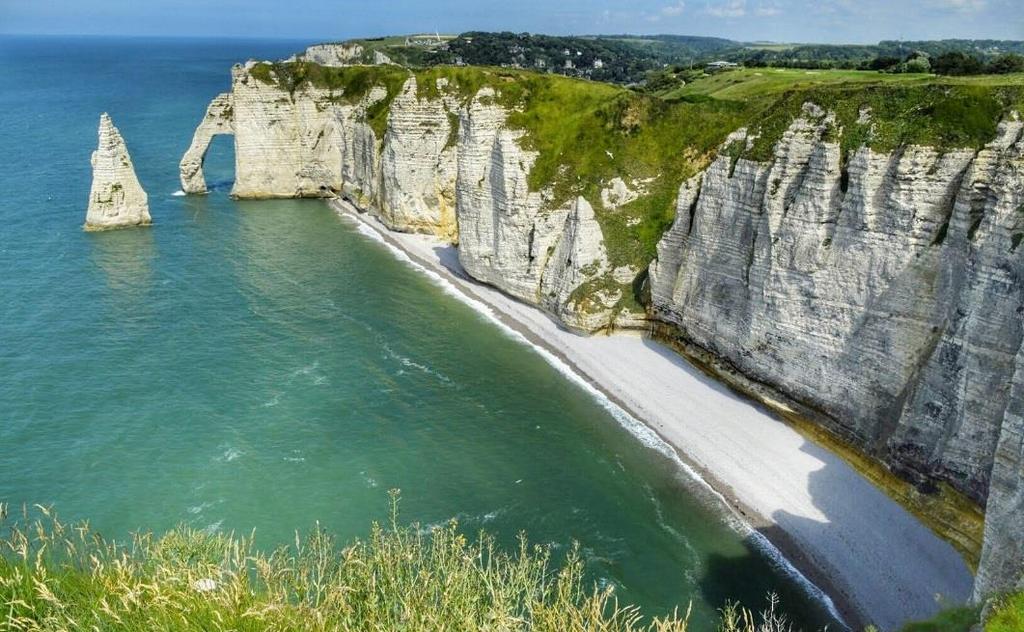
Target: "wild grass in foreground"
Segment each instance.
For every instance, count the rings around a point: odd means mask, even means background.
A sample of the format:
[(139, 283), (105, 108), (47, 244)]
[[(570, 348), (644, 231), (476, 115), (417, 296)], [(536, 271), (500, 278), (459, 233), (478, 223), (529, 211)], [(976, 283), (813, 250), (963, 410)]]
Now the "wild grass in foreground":
[[(24, 510), (17, 524), (0, 519), (0, 630), (380, 630), (433, 631), (437, 630), (570, 631), (631, 631), (686, 632), (689, 613), (646, 621), (635, 607), (620, 606), (610, 590), (585, 589), (581, 557), (573, 551), (559, 568), (553, 568), (547, 548), (528, 545), (524, 538), (512, 555), (499, 550), (491, 537), (482, 534), (472, 542), (459, 533), (454, 523), (430, 532), (398, 525), (395, 499), (389, 525), (374, 524), (369, 538), (341, 547), (321, 529), (269, 554), (254, 549), (252, 537), (216, 534), (180, 527), (162, 536), (137, 535), (123, 545), (107, 542), (85, 524), (63, 525), (46, 508), (38, 508), (38, 517)], [(723, 609), (722, 632), (783, 632), (790, 629), (784, 618), (776, 615), (773, 606), (759, 617), (733, 605)]]

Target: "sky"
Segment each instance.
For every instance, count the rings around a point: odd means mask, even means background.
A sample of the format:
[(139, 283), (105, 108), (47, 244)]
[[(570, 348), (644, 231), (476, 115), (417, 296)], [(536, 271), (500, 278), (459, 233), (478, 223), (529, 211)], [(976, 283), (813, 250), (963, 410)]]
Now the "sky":
[(472, 30), (495, 30), (555, 34), (659, 33), (715, 36), (747, 41), (846, 43), (873, 43), (883, 39), (987, 38), (1024, 40), (1024, 0), (483, 0), (0, 0), (0, 33), (168, 36), (266, 37), (323, 40), (421, 32), (457, 33)]

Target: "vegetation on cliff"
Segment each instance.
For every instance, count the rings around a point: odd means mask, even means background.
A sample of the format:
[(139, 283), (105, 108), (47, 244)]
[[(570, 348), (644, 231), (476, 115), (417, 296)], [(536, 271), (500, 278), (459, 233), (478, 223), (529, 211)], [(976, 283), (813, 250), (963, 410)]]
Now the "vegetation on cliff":
[(255, 79), (269, 85), (275, 85), (292, 95), (298, 90), (310, 86), (332, 92), (331, 99), (352, 105), (361, 101), (375, 87), (382, 87), (385, 91), (385, 96), (366, 109), (367, 122), (380, 140), (386, 132), (390, 104), (397, 95), (410, 75), (409, 71), (399, 66), (387, 65), (362, 65), (342, 67), (329, 67), (306, 61), (257, 63), (248, 71)]
[(929, 75), (887, 75), (854, 71), (815, 72), (771, 69), (759, 70), (748, 69), (706, 77), (661, 96), (669, 100), (698, 100), (707, 99), (765, 103), (765, 116), (759, 116), (749, 127), (759, 138), (744, 157), (764, 161), (772, 158), (772, 148), (808, 100), (836, 114), (835, 137), (845, 153), (865, 144), (878, 151), (890, 151), (908, 144), (928, 145), (943, 150), (958, 148), (979, 148), (994, 138), (997, 122), (1011, 111), (1024, 109), (1024, 75), (951, 78), (939, 78)]
[[(997, 122), (1011, 110), (1024, 110), (1024, 75), (940, 78), (922, 74), (887, 74), (859, 71), (802, 71), (786, 69), (746, 69), (709, 75), (690, 73), (688, 83), (666, 82), (661, 90), (633, 91), (613, 85), (512, 68), (440, 65), (414, 70), (393, 65), (326, 67), (309, 62), (257, 63), (250, 71), (254, 78), (292, 93), (308, 85), (329, 92), (329, 99), (356, 104), (378, 85), (386, 94), (367, 109), (366, 118), (379, 140), (384, 140), (390, 104), (409, 77), (416, 77), (419, 98), (453, 97), (464, 106), (485, 86), (494, 89), (494, 100), (509, 110), (508, 125), (523, 130), (522, 147), (539, 152), (530, 174), (531, 189), (547, 191), (549, 208), (561, 208), (581, 194), (593, 205), (603, 231), (611, 267), (642, 271), (655, 255), (655, 245), (674, 218), (676, 195), (681, 182), (706, 167), (730, 132), (746, 126), (755, 139), (751, 146), (730, 148), (733, 159), (770, 160), (777, 141), (808, 100), (836, 114), (832, 135), (846, 155), (863, 144), (882, 152), (912, 143), (940, 148), (979, 148), (994, 137)], [(617, 282), (610, 276), (592, 282), (607, 290), (621, 289), (624, 306), (636, 307), (638, 283)], [(606, 207), (602, 194), (619, 177), (633, 193), (626, 201)]]
[[(158, 537), (146, 532), (122, 544), (106, 541), (86, 524), (63, 524), (41, 507), (37, 519), (24, 512), (21, 524), (2, 524), (4, 535), (0, 540), (0, 629), (32, 631), (113, 629), (124, 630), (409, 630), (413, 631), (460, 630), (657, 632), (686, 632), (689, 612), (646, 620), (637, 608), (618, 604), (611, 588), (585, 588), (583, 561), (574, 549), (560, 566), (552, 563), (548, 548), (529, 545), (523, 537), (515, 553), (504, 553), (486, 533), (468, 540), (453, 523), (429, 531), (399, 525), (395, 500), (388, 525), (374, 524), (369, 537), (341, 546), (320, 527), (294, 543), (265, 554), (254, 547), (253, 537), (217, 534), (180, 527)], [(773, 599), (766, 611), (756, 616), (732, 603), (724, 607), (719, 627), (722, 632), (780, 632), (788, 628)]]
[(992, 612), (985, 623), (985, 632), (1012, 632), (1024, 630), (1024, 591), (995, 600)]
[(902, 628), (900, 632), (1019, 632), (1024, 629), (1024, 592), (994, 598), (985, 608), (979, 605), (948, 608), (929, 620), (909, 623)]

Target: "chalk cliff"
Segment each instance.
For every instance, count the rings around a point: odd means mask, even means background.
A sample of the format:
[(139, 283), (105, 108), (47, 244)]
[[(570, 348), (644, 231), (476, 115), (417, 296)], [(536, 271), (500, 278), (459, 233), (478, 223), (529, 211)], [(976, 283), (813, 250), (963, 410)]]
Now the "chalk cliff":
[(232, 97), (232, 93), (223, 93), (214, 98), (209, 105), (203, 119), (195, 131), (191, 144), (180, 162), (180, 178), (183, 192), (193, 194), (202, 194), (207, 192), (203, 166), (206, 154), (213, 137), (219, 134), (229, 134), (234, 133)]
[(148, 208), (148, 198), (137, 178), (126, 146), (122, 137), (106, 112), (100, 116), (98, 148), (93, 153), (91, 159), (93, 175), (86, 220), (84, 226), (85, 230), (102, 230), (151, 224), (151, 219)]
[(613, 326), (657, 326), (661, 332), (716, 359), (762, 391), (796, 403), (819, 424), (923, 488), (946, 482), (988, 509), (986, 540), (978, 575), (979, 595), (1015, 586), (1024, 567), (1024, 466), (1022, 394), (1024, 319), (1024, 125), (1013, 115), (1002, 122), (994, 139), (981, 149), (944, 149), (912, 144), (878, 152), (865, 145), (844, 152), (837, 138), (837, 115), (808, 103), (775, 144), (770, 160), (739, 158), (730, 148), (753, 146), (756, 138), (742, 129), (729, 136), (709, 165), (678, 187), (674, 222), (661, 238), (649, 270), (647, 315), (628, 305), (642, 270), (613, 260), (605, 218), (643, 195), (646, 184), (626, 175), (603, 180), (598, 194), (582, 187), (571, 195), (556, 195), (554, 185), (532, 182), (540, 152), (511, 121), (518, 111), (501, 96), (502, 84), (477, 86), (469, 93), (448, 81), (405, 72), (396, 81), (288, 82), (251, 63), (233, 69), (231, 93), (214, 98), (181, 165), (184, 190), (203, 192), (202, 159), (213, 133), (235, 134), (236, 179), (232, 193), (239, 198), (343, 196), (396, 230), (429, 233), (458, 243), (459, 259), (467, 273), (547, 312), (572, 328), (590, 332)]
[(378, 50), (367, 50), (361, 44), (354, 42), (350, 43), (326, 43), (309, 46), (304, 52), (292, 57), (289, 61), (302, 60), (325, 66), (338, 67), (366, 64), (394, 64), (393, 60), (386, 54)]
[(589, 201), (579, 196), (561, 208), (550, 208), (548, 191), (530, 191), (528, 177), (537, 152), (522, 149), (519, 141), (523, 131), (511, 129), (506, 123), (508, 112), (494, 103), (493, 89), (485, 88), (472, 100), (462, 117), (458, 151), (457, 209), (460, 263), (473, 278), (496, 286), (521, 300), (541, 306), (571, 327), (591, 331), (607, 326), (612, 318), (611, 310), (619, 297), (596, 292), (585, 297), (574, 294), (577, 289), (607, 272), (609, 266), (603, 244), (603, 235)]
[(903, 474), (925, 484), (942, 479), (989, 508), (986, 544), (979, 576), (979, 593), (1009, 588), (1020, 574), (1024, 526), (1011, 516), (1021, 508), (1021, 395), (1018, 371), (1024, 307), (1024, 251), (1017, 250), (1024, 232), (1024, 145), (1020, 121), (1003, 121), (996, 139), (979, 152), (958, 149), (941, 154), (930, 147), (910, 146), (888, 154), (861, 147), (843, 165), (838, 143), (829, 140), (830, 115), (810, 105), (776, 145), (774, 161), (762, 163), (721, 155), (705, 172), (681, 186), (675, 222), (659, 244), (657, 260), (650, 266), (651, 317), (672, 325), (672, 336), (714, 354), (750, 380), (770, 387), (808, 407), (819, 422)]
[(325, 43), (309, 46), (299, 57), (308, 61), (327, 66), (342, 66), (356, 64), (364, 61), (366, 52), (363, 46), (357, 43)]
[[(443, 78), (436, 80), (434, 97), (423, 96), (415, 76), (410, 76), (392, 90), (377, 85), (359, 94), (306, 84), (291, 92), (253, 75), (254, 63), (232, 69), (232, 91), (212, 100), (180, 165), (182, 188), (191, 194), (207, 191), (201, 167), (213, 134), (234, 133), (236, 170), (232, 196), (243, 198), (344, 196), (361, 208), (376, 213), (391, 230), (428, 233), (460, 243), (460, 261), (474, 277), (496, 285), (520, 299), (541, 306), (574, 328), (591, 331), (608, 326), (611, 321), (634, 325), (642, 320), (642, 314), (613, 311), (622, 291), (614, 287), (590, 294), (576, 291), (609, 271), (601, 230), (589, 202), (581, 197), (558, 209), (549, 208), (547, 192), (530, 192), (527, 180), (535, 152), (523, 150), (518, 141), (522, 133), (507, 126), (508, 109), (496, 103), (494, 89), (487, 87), (469, 99), (454, 92)], [(374, 117), (386, 105), (386, 126), (375, 126)]]

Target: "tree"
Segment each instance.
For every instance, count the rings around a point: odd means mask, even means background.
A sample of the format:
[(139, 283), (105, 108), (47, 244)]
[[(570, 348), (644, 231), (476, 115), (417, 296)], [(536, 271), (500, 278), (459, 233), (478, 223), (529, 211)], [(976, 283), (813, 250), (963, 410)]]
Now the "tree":
[(872, 70), (887, 70), (900, 63), (899, 58), (890, 56), (879, 56), (867, 63), (867, 69)]
[(989, 63), (986, 68), (986, 72), (993, 74), (1007, 74), (1011, 73), (1024, 72), (1024, 56), (1011, 53), (1001, 55)]
[(903, 72), (912, 73), (927, 73), (931, 71), (931, 65), (927, 57), (923, 56), (917, 56), (909, 59), (903, 64)]
[(936, 74), (947, 75), (963, 75), (982, 74), (984, 69), (981, 61), (974, 57), (966, 54), (960, 51), (954, 51), (941, 54), (933, 60), (931, 65), (933, 70)]

